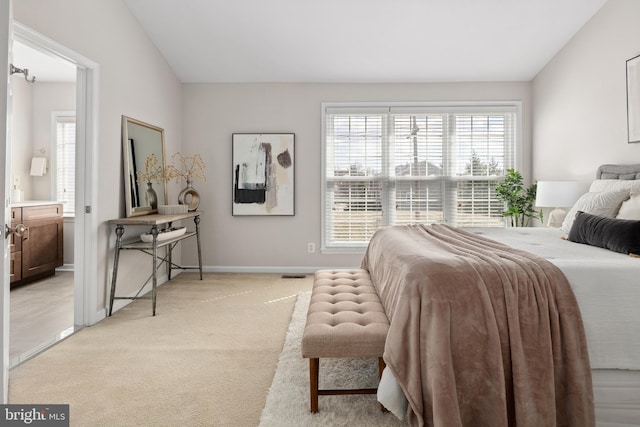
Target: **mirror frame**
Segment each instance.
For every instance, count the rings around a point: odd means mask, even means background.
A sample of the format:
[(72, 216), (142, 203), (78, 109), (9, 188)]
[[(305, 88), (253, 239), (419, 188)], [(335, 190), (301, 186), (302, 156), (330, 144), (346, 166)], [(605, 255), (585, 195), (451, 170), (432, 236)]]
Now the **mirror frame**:
[[(125, 195), (125, 209), (126, 217), (154, 214), (158, 212), (157, 208), (155, 209), (150, 206), (136, 206), (132, 198), (132, 183), (135, 184), (137, 180), (136, 173), (136, 167), (134, 163), (135, 155), (132, 151), (132, 147), (129, 136), (129, 126), (132, 125), (140, 126), (151, 130), (159, 132), (160, 141), (160, 152), (156, 154), (164, 172), (166, 166), (165, 161), (164, 129), (132, 118), (122, 115), (122, 137), (123, 159), (123, 175)], [(165, 198), (162, 200), (158, 200), (158, 204), (166, 204), (167, 198), (167, 186), (163, 179), (162, 186), (162, 191), (158, 190)], [(139, 186), (136, 186), (136, 191), (141, 192)], [(144, 162), (137, 161), (138, 164), (144, 165)]]

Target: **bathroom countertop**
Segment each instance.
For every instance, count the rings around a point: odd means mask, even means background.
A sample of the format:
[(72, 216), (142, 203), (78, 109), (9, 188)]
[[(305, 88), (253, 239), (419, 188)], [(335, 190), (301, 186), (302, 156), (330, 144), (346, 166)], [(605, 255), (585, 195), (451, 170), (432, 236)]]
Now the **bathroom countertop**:
[(10, 204), (11, 207), (25, 207), (38, 206), (56, 204), (61, 204), (61, 202), (55, 201), (38, 200), (35, 200), (31, 201), (27, 201), (15, 202)]

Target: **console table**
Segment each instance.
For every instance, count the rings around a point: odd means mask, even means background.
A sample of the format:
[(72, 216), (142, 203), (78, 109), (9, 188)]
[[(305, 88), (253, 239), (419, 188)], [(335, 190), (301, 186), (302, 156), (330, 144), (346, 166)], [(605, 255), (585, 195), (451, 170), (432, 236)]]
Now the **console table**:
[[(115, 299), (152, 299), (152, 314), (155, 316), (156, 305), (157, 270), (165, 261), (168, 266), (168, 279), (171, 280), (171, 268), (186, 269), (199, 269), (200, 275), (202, 281), (202, 262), (199, 226), (201, 212), (196, 211), (182, 214), (156, 214), (110, 220), (110, 224), (115, 225), (116, 241), (113, 272), (108, 315), (112, 315), (113, 304)], [(120, 254), (120, 250), (137, 250), (152, 256), (152, 273), (134, 296), (125, 297), (115, 295)], [(198, 255), (198, 267), (183, 267), (172, 263), (172, 251), (179, 241), (196, 236)], [(182, 235), (164, 240), (159, 239), (158, 235), (164, 230), (171, 228), (173, 223), (193, 217), (195, 225), (195, 231), (187, 231)], [(150, 232), (153, 241), (145, 242), (140, 239), (129, 243), (123, 243), (122, 239), (126, 226), (146, 226), (150, 226)], [(151, 296), (140, 296), (140, 291), (152, 280)], [(160, 257), (160, 263), (158, 263), (158, 248), (166, 248), (166, 253), (164, 257)]]

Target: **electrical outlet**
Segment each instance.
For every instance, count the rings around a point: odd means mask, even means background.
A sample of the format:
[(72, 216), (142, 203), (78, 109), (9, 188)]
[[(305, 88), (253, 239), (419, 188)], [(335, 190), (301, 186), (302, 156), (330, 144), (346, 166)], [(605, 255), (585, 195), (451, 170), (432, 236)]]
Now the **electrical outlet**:
[(315, 253), (315, 243), (308, 243), (307, 246), (307, 252), (310, 253)]
[(14, 175), (13, 180), (13, 185), (19, 187), (21, 183), (21, 179), (19, 175)]

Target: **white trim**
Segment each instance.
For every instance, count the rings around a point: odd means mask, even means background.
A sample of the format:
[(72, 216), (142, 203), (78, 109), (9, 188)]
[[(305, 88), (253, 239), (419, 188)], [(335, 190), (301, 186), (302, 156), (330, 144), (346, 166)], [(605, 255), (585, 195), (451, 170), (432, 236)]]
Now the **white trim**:
[[(327, 266), (323, 267), (319, 266), (296, 267), (288, 266), (249, 266), (231, 265), (225, 266), (221, 265), (219, 266), (202, 267), (202, 271), (206, 273), (229, 273), (276, 274), (309, 274), (315, 272), (316, 270), (337, 269), (345, 269), (349, 267), (337, 267)], [(357, 265), (350, 268), (359, 268)]]
[(323, 115), (327, 109), (343, 109), (347, 109), (368, 108), (376, 108), (380, 110), (391, 111), (391, 109), (404, 108), (424, 108), (439, 107), (446, 108), (475, 107), (485, 107), (489, 106), (502, 107), (507, 107), (522, 106), (522, 100), (473, 101), (435, 101), (413, 102), (404, 102), (400, 101), (384, 102), (377, 101), (373, 102), (325, 102), (321, 103)]
[[(81, 162), (76, 162), (76, 176), (85, 176), (85, 180), (81, 182), (76, 182), (76, 218), (75, 251), (84, 251), (84, 264), (79, 267), (77, 257), (74, 261), (76, 268), (75, 277), (83, 278), (85, 285), (75, 283), (75, 290), (83, 289), (83, 304), (76, 304), (76, 311), (75, 318), (80, 319), (83, 325), (92, 325), (105, 317), (104, 309), (98, 309), (98, 261), (96, 240), (98, 235), (98, 209), (97, 190), (98, 180), (97, 155), (98, 133), (98, 110), (99, 69), (97, 65), (83, 69), (78, 68), (77, 91), (78, 95), (77, 102), (76, 133), (77, 131), (76, 158)], [(87, 206), (93, 211), (87, 214), (84, 210)]]
[(514, 157), (515, 169), (521, 171), (523, 170), (523, 156), (524, 146), (523, 135), (522, 112), (522, 101), (514, 101), (514, 105), (516, 106), (516, 123), (515, 136), (516, 140)]
[[(0, 165), (3, 165), (4, 173), (0, 173), (0, 192), (4, 201), (3, 212), (3, 231), (6, 224), (10, 224), (11, 218), (9, 196), (11, 144), (10, 145), (12, 115), (11, 88), (9, 74), (9, 63), (13, 61), (12, 52), (12, 0), (0, 4), (0, 51), (5, 58), (4, 69), (0, 73), (0, 78), (3, 82), (0, 86), (4, 95), (4, 101), (0, 107), (0, 117), (4, 117), (4, 122), (0, 127), (0, 135), (4, 134), (3, 148), (0, 152)], [(3, 404), (8, 403), (9, 374), (10, 359), (9, 355), (10, 319), (10, 266), (9, 262), (10, 256), (9, 239), (2, 239), (2, 264), (0, 268), (0, 274), (2, 286), (0, 293), (0, 333), (2, 366), (0, 374), (1, 399)]]
[[(96, 150), (98, 134), (98, 85), (99, 67), (97, 63), (45, 36), (15, 21), (13, 22), (15, 39), (40, 51), (66, 60), (76, 65), (77, 69), (76, 91), (77, 95), (76, 106), (76, 130), (77, 134), (76, 145), (76, 214), (75, 219), (76, 229), (74, 245), (75, 256), (74, 293), (74, 325), (79, 326), (89, 326), (103, 318), (97, 306), (97, 289), (98, 285), (96, 240), (98, 235), (97, 220), (97, 171)], [(84, 206), (91, 206), (92, 214), (85, 214)]]
[(58, 165), (57, 158), (58, 151), (57, 130), (58, 118), (63, 117), (71, 117), (76, 118), (76, 111), (60, 110), (51, 111), (50, 137), (49, 164), (49, 170), (51, 175), (50, 186), (51, 200), (57, 200)]
[(321, 178), (320, 183), (321, 187), (320, 191), (321, 203), (321, 207), (320, 240), (320, 245), (319, 250), (321, 254), (325, 254), (327, 249), (325, 246), (326, 237), (324, 236), (326, 227), (326, 190), (327, 192), (326, 184), (326, 150), (327, 132), (326, 119), (327, 109), (336, 103), (322, 103), (321, 106)]

